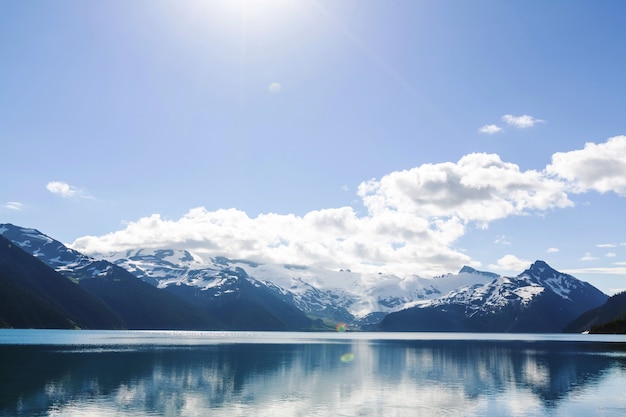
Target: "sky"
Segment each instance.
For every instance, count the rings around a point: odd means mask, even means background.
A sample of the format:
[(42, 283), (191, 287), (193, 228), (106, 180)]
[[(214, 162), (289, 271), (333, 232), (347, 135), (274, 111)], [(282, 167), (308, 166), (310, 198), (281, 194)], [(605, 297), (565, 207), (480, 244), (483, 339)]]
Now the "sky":
[(626, 3), (617, 1), (393, 0), (215, 0), (149, 1), (7, 0), (0, 3), (0, 137), (1, 143), (0, 222), (35, 228), (85, 253), (95, 255), (133, 248), (186, 248), (206, 257), (219, 255), (258, 261), (429, 277), (459, 270), (463, 265), (516, 276), (538, 258), (611, 294), (626, 288), (626, 83), (623, 76), (626, 62)]

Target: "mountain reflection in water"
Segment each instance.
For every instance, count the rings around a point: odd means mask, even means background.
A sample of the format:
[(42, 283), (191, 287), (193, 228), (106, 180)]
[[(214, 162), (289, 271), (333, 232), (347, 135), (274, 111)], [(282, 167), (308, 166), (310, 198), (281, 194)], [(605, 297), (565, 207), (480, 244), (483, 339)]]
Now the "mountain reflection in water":
[(622, 344), (541, 341), (447, 340), (384, 340), (348, 339), (313, 344), (305, 338), (302, 343), (256, 343), (249, 342), (183, 346), (170, 346), (146, 344), (118, 345), (0, 345), (0, 416), (48, 415), (53, 416), (107, 416), (130, 415), (188, 416), (211, 415), (235, 416), (310, 415), (381, 416), (432, 416), (436, 415), (465, 416), (554, 416), (626, 415), (626, 400), (621, 392), (626, 383), (626, 347)]

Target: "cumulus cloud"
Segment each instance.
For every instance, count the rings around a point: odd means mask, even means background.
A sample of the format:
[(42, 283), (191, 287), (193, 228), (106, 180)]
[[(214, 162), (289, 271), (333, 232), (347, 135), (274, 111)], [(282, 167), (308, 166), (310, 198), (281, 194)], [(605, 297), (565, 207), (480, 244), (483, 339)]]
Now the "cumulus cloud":
[(552, 163), (546, 167), (546, 171), (551, 174), (567, 180), (570, 184), (574, 192), (582, 193), (591, 190), (603, 193), (611, 191), (626, 198), (626, 136), (617, 136), (610, 139), (606, 142), (598, 144), (594, 143), (585, 144), (584, 149), (557, 153), (552, 156)]
[(72, 186), (67, 183), (58, 181), (52, 181), (47, 184), (46, 189), (52, 193), (59, 195), (63, 197), (70, 198), (76, 196), (79, 192), (79, 190)]
[(52, 193), (60, 196), (66, 198), (92, 198), (83, 191), (65, 182), (57, 181), (51, 181), (46, 185), (46, 189)]
[[(297, 264), (339, 269), (348, 267), (361, 272), (387, 272), (406, 275), (416, 274), (432, 276), (458, 269), (460, 265), (478, 263), (455, 245), (470, 227), (481, 229), (487, 228), (490, 222), (512, 216), (538, 214), (550, 210), (573, 206), (567, 192), (600, 188), (600, 184), (611, 184), (606, 188), (617, 192), (621, 186), (615, 171), (608, 177), (578, 169), (576, 164), (592, 161), (600, 155), (613, 161), (623, 162), (626, 158), (620, 147), (626, 137), (621, 137), (577, 151), (555, 155), (551, 165), (542, 171), (523, 170), (516, 164), (504, 161), (496, 154), (475, 153), (464, 156), (456, 162), (425, 164), (411, 169), (393, 172), (379, 178), (362, 182), (356, 192), (367, 212), (360, 214), (352, 207), (331, 208), (312, 211), (302, 216), (269, 213), (251, 217), (236, 208), (210, 211), (202, 207), (192, 209), (179, 219), (165, 219), (156, 214), (128, 223), (123, 230), (100, 236), (86, 236), (76, 240), (72, 247), (89, 254), (101, 254), (135, 248), (172, 248), (189, 249), (201, 256), (225, 256), (271, 263)], [(531, 262), (507, 254), (489, 268), (520, 273)], [(65, 196), (75, 195), (79, 191), (63, 182), (50, 187)], [(507, 244), (509, 240), (506, 236), (497, 236), (498, 243)], [(590, 254), (585, 254), (581, 260), (596, 259)], [(548, 253), (558, 252), (558, 248), (548, 248)]]
[(522, 171), (516, 164), (503, 162), (498, 155), (492, 154), (475, 153), (464, 156), (456, 163), (427, 164), (408, 170), (394, 172), (383, 177), (379, 180), (371, 180), (360, 184), (358, 193), (370, 213), (401, 212), (424, 217), (455, 218), (465, 223), (471, 221), (488, 222), (514, 215), (519, 215), (573, 205), (565, 192), (563, 182), (547, 177), (544, 173), (532, 170)]
[(488, 124), (483, 126), (479, 129), (479, 133), (492, 134), (494, 134), (502, 131), (503, 129), (500, 127), (494, 124)]
[(547, 253), (558, 253), (559, 251), (559, 249), (554, 247), (551, 247), (546, 250)]
[(520, 273), (530, 267), (532, 262), (518, 258), (516, 255), (508, 254), (497, 260), (496, 264), (490, 264), (489, 267), (490, 268), (497, 271), (508, 271)]
[[(313, 265), (332, 268), (357, 267), (362, 271), (375, 272), (387, 269), (407, 274), (426, 271), (440, 273), (442, 265), (452, 268), (470, 261), (467, 256), (450, 249), (449, 243), (462, 233), (451, 224), (442, 225), (406, 215), (387, 215), (358, 217), (351, 207), (313, 211), (303, 216), (271, 214), (262, 214), (254, 218), (249, 217), (245, 212), (234, 209), (209, 211), (202, 207), (191, 210), (178, 220), (167, 220), (156, 214), (128, 224), (125, 229), (99, 237), (88, 236), (77, 239), (71, 246), (87, 253), (102, 253), (140, 247), (164, 247), (189, 249), (200, 255), (213, 256), (222, 255), (265, 262)], [(405, 244), (400, 247), (397, 241), (401, 241)]]
[(17, 211), (21, 211), (24, 207), (23, 203), (11, 201), (5, 203), (4, 207), (8, 209)]
[(77, 239), (73, 245), (78, 250), (92, 254), (144, 247), (187, 248), (201, 255), (252, 259), (261, 262), (298, 264), (336, 268), (348, 267), (365, 272), (386, 272), (431, 276), (457, 269), (460, 265), (473, 263), (469, 256), (454, 246), (470, 224), (486, 227), (492, 221), (514, 215), (524, 215), (572, 205), (565, 192), (563, 183), (537, 171), (523, 171), (515, 164), (504, 162), (495, 154), (469, 154), (455, 163), (425, 164), (410, 170), (399, 171), (361, 183), (357, 192), (368, 213), (359, 216), (352, 207), (332, 208), (308, 212), (305, 216), (264, 214), (251, 218), (245, 212), (235, 209), (209, 211), (202, 207), (193, 209), (178, 220), (167, 220), (156, 214), (127, 224), (125, 229), (99, 237), (88, 236)]
[(534, 126), (539, 123), (544, 123), (544, 120), (538, 119), (534, 117), (529, 115), (515, 116), (509, 114), (502, 116), (502, 120), (508, 125), (517, 128), (529, 128)]

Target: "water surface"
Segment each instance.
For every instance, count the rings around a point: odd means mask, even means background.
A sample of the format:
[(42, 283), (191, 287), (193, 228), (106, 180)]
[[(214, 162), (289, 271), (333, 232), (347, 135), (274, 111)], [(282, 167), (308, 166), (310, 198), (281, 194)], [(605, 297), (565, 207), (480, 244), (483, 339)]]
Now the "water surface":
[(183, 332), (0, 330), (0, 416), (366, 416), (626, 416), (626, 336), (430, 333), (285, 333), (263, 332)]

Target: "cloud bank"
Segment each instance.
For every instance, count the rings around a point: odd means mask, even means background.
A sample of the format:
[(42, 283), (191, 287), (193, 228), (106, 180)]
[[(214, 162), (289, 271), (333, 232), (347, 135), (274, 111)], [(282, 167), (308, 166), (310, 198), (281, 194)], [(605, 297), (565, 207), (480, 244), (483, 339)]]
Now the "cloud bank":
[[(550, 165), (541, 171), (520, 169), (519, 165), (504, 161), (496, 154), (475, 153), (463, 156), (459, 161), (423, 165), (407, 170), (392, 172), (380, 178), (361, 182), (357, 193), (367, 213), (360, 216), (353, 207), (331, 208), (310, 212), (303, 216), (268, 213), (253, 218), (235, 208), (210, 211), (202, 207), (192, 209), (179, 219), (165, 219), (157, 214), (128, 223), (124, 229), (98, 237), (87, 236), (77, 239), (72, 245), (75, 249), (91, 254), (102, 254), (134, 248), (182, 248), (191, 250), (202, 256), (224, 256), (254, 260), (260, 262), (307, 265), (331, 268), (349, 268), (363, 272), (387, 272), (431, 276), (457, 269), (463, 264), (481, 266), (454, 245), (470, 226), (487, 227), (492, 221), (512, 216), (540, 214), (550, 210), (573, 206), (568, 194), (592, 190), (616, 193), (624, 197), (626, 182), (626, 136), (618, 136), (600, 144), (587, 144), (584, 149), (554, 154)], [(507, 254), (492, 267), (499, 269), (527, 267), (528, 262)]]

